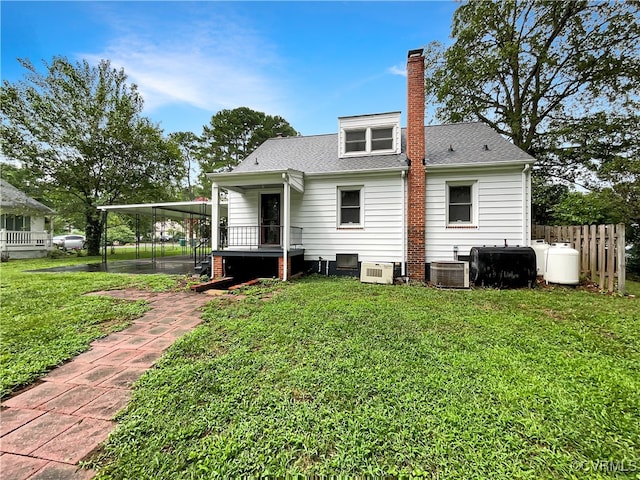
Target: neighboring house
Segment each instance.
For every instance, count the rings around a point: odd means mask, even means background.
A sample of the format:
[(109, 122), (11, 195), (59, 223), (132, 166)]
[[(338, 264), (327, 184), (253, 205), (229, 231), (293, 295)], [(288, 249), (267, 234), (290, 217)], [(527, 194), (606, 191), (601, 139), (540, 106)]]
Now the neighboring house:
[(30, 197), (4, 180), (0, 179), (0, 255), (4, 258), (36, 258), (46, 256), (48, 251), (53, 249), (51, 233), (46, 231), (45, 218), (55, 213), (52, 209)]
[[(530, 167), (535, 160), (482, 122), (424, 127), (424, 60), (421, 50), (409, 51), (407, 129), (400, 128), (400, 112), (344, 117), (340, 117), (338, 134), (275, 138), (266, 141), (231, 172), (208, 175), (213, 180), (213, 276), (276, 276), (283, 280), (300, 271), (357, 275), (362, 262), (388, 262), (394, 265), (395, 275), (424, 282), (429, 262), (466, 257), (473, 246), (492, 245), (526, 245), (530, 244), (531, 192)], [(225, 226), (215, 202), (222, 190), (228, 191), (228, 215)]]

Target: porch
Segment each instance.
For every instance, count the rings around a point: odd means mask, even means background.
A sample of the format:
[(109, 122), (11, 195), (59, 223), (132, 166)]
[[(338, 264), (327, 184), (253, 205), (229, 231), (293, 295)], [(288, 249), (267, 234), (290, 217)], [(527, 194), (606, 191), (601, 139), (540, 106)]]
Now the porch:
[(53, 249), (52, 238), (52, 234), (42, 231), (15, 231), (0, 229), (0, 255), (4, 257), (19, 258), (35, 258), (40, 253), (48, 251)]
[[(212, 240), (212, 265), (213, 277), (232, 276), (237, 279), (261, 277), (276, 277), (286, 281), (293, 274), (303, 271), (304, 256), (302, 228), (292, 225), (291, 218), (292, 194), (304, 194), (304, 181), (302, 172), (290, 170), (263, 172), (235, 172), (208, 174), (212, 179)], [(222, 215), (219, 208), (221, 198), (225, 196), (223, 192), (228, 192), (228, 218)]]

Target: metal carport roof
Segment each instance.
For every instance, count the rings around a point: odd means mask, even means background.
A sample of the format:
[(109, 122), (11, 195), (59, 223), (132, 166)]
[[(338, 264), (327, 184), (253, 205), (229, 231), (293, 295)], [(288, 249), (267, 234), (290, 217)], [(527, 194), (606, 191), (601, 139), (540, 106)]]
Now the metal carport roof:
[(107, 212), (113, 212), (136, 215), (154, 215), (169, 218), (181, 219), (188, 215), (211, 216), (212, 209), (212, 205), (211, 201), (188, 201), (186, 202), (172, 202), (154, 203), (138, 204), (98, 206), (97, 209)]

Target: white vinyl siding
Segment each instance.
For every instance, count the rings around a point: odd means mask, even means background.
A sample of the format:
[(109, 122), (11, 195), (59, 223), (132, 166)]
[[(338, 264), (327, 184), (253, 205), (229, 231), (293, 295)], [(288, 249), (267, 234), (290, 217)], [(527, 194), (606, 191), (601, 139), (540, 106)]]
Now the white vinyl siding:
[[(342, 175), (333, 178), (323, 177), (306, 177), (304, 195), (294, 191), (292, 196), (291, 225), (303, 227), (303, 240), (306, 260), (316, 260), (320, 257), (333, 262), (336, 254), (359, 254), (358, 261), (401, 262), (403, 241), (402, 223), (403, 203), (400, 171), (382, 175)], [(359, 185), (362, 189), (362, 215), (363, 229), (338, 228), (336, 218), (338, 205), (337, 186)]]
[[(468, 256), (473, 246), (503, 246), (506, 241), (509, 246), (523, 245), (523, 213), (522, 166), (509, 169), (480, 169), (463, 173), (427, 171), (426, 178), (426, 263), (436, 260), (452, 260), (454, 247), (458, 247), (458, 255)], [(477, 203), (473, 208), (473, 215), (478, 216), (470, 223), (449, 223), (447, 211), (448, 207), (448, 186), (453, 185), (466, 185), (473, 185), (475, 190), (471, 200)]]
[[(291, 189), (291, 226), (301, 227), (305, 260), (318, 260), (319, 256), (326, 260), (334, 261), (337, 254), (358, 254), (358, 261), (393, 262), (401, 262), (403, 241), (402, 218), (404, 203), (402, 197), (402, 180), (400, 172), (380, 174), (342, 174), (334, 177), (314, 176), (306, 176), (304, 194)], [(249, 189), (242, 194), (229, 191), (228, 214), (228, 226), (258, 225), (259, 197), (261, 193), (280, 191), (272, 189), (267, 190)], [(339, 228), (338, 187), (349, 189), (351, 184), (354, 189), (361, 189), (361, 202), (362, 228)]]

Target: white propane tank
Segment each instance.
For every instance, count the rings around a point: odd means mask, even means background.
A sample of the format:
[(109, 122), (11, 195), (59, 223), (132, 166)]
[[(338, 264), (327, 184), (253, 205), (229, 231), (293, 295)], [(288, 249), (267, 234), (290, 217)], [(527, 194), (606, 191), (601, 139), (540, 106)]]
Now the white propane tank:
[(553, 283), (569, 285), (577, 285), (579, 282), (579, 268), (580, 270), (579, 252), (571, 247), (568, 243), (554, 243), (547, 251), (547, 260), (544, 278), (547, 283)]
[(543, 239), (533, 240), (530, 247), (534, 250), (536, 256), (537, 276), (544, 276), (547, 259), (547, 252), (550, 247), (548, 243)]

